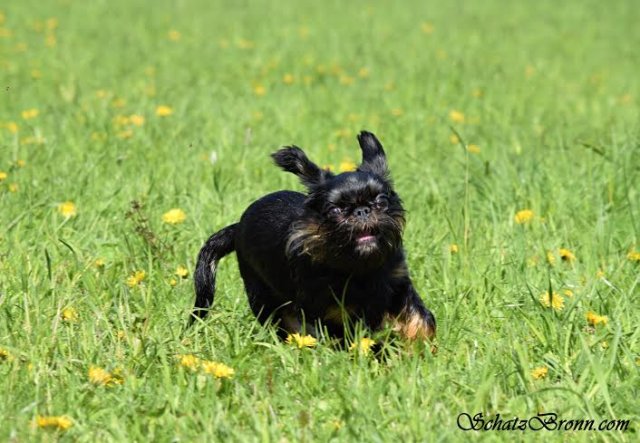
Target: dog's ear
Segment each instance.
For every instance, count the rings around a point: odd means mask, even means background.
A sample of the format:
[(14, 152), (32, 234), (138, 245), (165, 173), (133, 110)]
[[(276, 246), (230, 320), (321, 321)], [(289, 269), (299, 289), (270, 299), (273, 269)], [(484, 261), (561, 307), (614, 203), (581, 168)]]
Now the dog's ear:
[(284, 170), (292, 173), (299, 177), (303, 184), (309, 188), (322, 184), (326, 179), (333, 176), (329, 171), (320, 169), (315, 163), (311, 162), (303, 151), (298, 146), (290, 146), (281, 149), (271, 155), (275, 163)]
[(385, 153), (381, 144), (374, 134), (366, 131), (361, 131), (357, 138), (362, 151), (362, 162), (358, 169), (360, 171), (373, 173), (386, 178), (388, 175), (388, 168)]

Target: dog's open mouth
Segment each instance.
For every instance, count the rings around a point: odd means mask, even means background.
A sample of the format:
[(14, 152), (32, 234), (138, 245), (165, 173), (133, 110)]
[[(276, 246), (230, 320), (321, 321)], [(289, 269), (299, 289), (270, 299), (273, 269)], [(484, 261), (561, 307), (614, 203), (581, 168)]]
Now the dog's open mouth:
[(361, 233), (356, 236), (356, 240), (357, 244), (368, 244), (374, 242), (375, 242), (376, 236), (366, 232), (362, 232), (364, 233)]

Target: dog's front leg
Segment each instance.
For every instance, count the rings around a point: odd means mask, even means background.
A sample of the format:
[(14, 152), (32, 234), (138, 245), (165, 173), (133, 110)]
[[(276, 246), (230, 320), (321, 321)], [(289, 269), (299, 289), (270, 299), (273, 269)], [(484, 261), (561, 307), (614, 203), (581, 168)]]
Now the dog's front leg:
[(396, 331), (403, 337), (409, 340), (431, 340), (435, 338), (436, 330), (436, 320), (432, 313), (427, 309), (417, 293), (410, 280), (399, 287), (396, 296), (396, 304), (395, 308), (389, 315), (392, 327)]

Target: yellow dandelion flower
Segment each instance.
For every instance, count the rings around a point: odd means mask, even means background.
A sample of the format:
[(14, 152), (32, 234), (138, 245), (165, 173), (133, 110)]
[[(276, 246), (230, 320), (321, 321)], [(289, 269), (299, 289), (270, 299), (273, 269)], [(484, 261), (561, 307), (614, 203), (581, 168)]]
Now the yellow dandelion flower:
[(359, 69), (358, 73), (358, 77), (363, 78), (368, 78), (370, 74), (370, 72), (369, 68), (365, 67), (363, 67)]
[(457, 244), (452, 244), (449, 246), (449, 250), (451, 254), (455, 254), (459, 252), (459, 248)]
[(469, 153), (476, 154), (480, 153), (480, 151), (481, 151), (479, 146), (474, 144), (470, 144), (467, 146), (467, 150)]
[(93, 264), (96, 268), (100, 269), (104, 268), (105, 264), (106, 264), (105, 260), (101, 258), (97, 258), (94, 262)]
[(192, 354), (186, 354), (184, 355), (179, 355), (178, 357), (179, 361), (179, 365), (183, 367), (194, 371), (200, 366), (201, 360), (197, 357)]
[(287, 73), (284, 75), (282, 80), (284, 84), (289, 85), (293, 84), (294, 82), (294, 77), (292, 74), (288, 73)]
[(133, 287), (137, 286), (145, 279), (146, 275), (145, 271), (139, 270), (141, 271), (135, 271), (132, 275), (127, 278), (126, 283), (129, 287)]
[(21, 115), (24, 120), (27, 120), (32, 119), (38, 116), (39, 115), (39, 111), (37, 109), (31, 108), (33, 109), (29, 109), (22, 111)]
[(457, 123), (464, 123), (465, 119), (465, 115), (461, 112), (456, 110), (451, 110), (449, 113), (449, 117), (452, 122)]
[(460, 140), (458, 136), (454, 134), (452, 134), (449, 136), (449, 140), (452, 144), (456, 144), (460, 143)]
[(432, 34), (434, 30), (434, 27), (432, 23), (428, 22), (423, 22), (421, 25), (421, 31), (426, 34)]
[(339, 78), (339, 82), (340, 84), (348, 86), (353, 84), (355, 80), (354, 77), (345, 74), (341, 74)]
[(91, 366), (88, 371), (88, 377), (90, 382), (95, 385), (102, 386), (110, 386), (118, 384), (122, 384), (124, 380), (122, 378), (117, 372), (111, 373), (102, 368), (95, 366)]
[(15, 163), (18, 168), (24, 168), (26, 164), (26, 161), (22, 159), (17, 159)]
[(573, 297), (574, 296), (574, 292), (570, 289), (566, 289), (563, 291), (563, 295), (569, 298)]
[(156, 109), (156, 115), (160, 117), (165, 117), (170, 116), (173, 112), (172, 108), (168, 106), (164, 105), (158, 105)]
[(5, 126), (7, 129), (11, 134), (15, 134), (17, 133), (19, 129), (18, 125), (14, 122), (8, 122)]
[(598, 269), (598, 271), (596, 273), (596, 277), (599, 278), (604, 278), (605, 276), (605, 274), (603, 270), (602, 269)]
[(338, 171), (342, 173), (343, 172), (351, 172), (356, 170), (357, 166), (353, 161), (346, 159), (341, 162), (338, 168)]
[(19, 188), (17, 184), (15, 183), (10, 183), (8, 186), (8, 188), (9, 192), (14, 193), (16, 193), (17, 192)]
[(179, 265), (181, 266), (178, 266), (175, 272), (176, 275), (182, 278), (187, 278), (187, 277), (189, 273), (188, 269), (186, 267)]
[(305, 335), (303, 336), (298, 333), (289, 334), (286, 340), (287, 343), (295, 345), (299, 348), (312, 347), (316, 346), (317, 342), (316, 338), (310, 335)]
[(575, 260), (575, 256), (569, 249), (561, 248), (559, 250), (559, 254), (562, 260), (567, 262), (571, 262)]
[(553, 309), (558, 311), (564, 309), (564, 300), (562, 296), (555, 292), (551, 294), (547, 291), (541, 295), (539, 299), (541, 304), (542, 304), (546, 307), (552, 307)]
[(201, 367), (204, 372), (213, 376), (216, 378), (232, 378), (235, 372), (234, 369), (222, 363), (211, 361), (202, 361)]
[(59, 22), (57, 18), (53, 17), (52, 18), (48, 18), (45, 23), (47, 30), (52, 31), (56, 30), (58, 28)]
[(555, 265), (556, 258), (552, 251), (547, 251), (546, 256), (547, 261), (551, 266)]
[(253, 41), (245, 39), (241, 39), (237, 42), (236, 46), (241, 49), (252, 49), (255, 47), (255, 43)]
[(372, 339), (365, 337), (358, 341), (351, 344), (349, 348), (350, 351), (356, 351), (361, 354), (367, 354), (370, 352), (372, 347), (376, 342)]
[(169, 285), (173, 287), (175, 287), (176, 286), (178, 282), (175, 278), (171, 278), (168, 282)]
[(7, 179), (8, 175), (6, 172), (0, 171), (0, 182), (1, 182)]
[(67, 201), (58, 205), (58, 212), (66, 218), (76, 217), (77, 213), (77, 209), (76, 205), (72, 202), (71, 201)]
[(608, 317), (606, 316), (602, 316), (592, 311), (590, 311), (586, 313), (586, 318), (588, 323), (593, 326), (597, 326), (598, 324), (607, 325), (608, 321)]
[(514, 217), (515, 222), (519, 224), (522, 224), (530, 222), (533, 218), (534, 217), (534, 213), (532, 210), (528, 209), (524, 209), (517, 212)]
[(68, 307), (64, 309), (63, 309), (61, 313), (62, 320), (69, 323), (74, 323), (78, 321), (79, 317), (78, 313), (76, 309), (72, 307)]
[(532, 378), (537, 379), (542, 379), (546, 377), (548, 373), (548, 367), (544, 366), (539, 366), (541, 367), (534, 368), (531, 372), (531, 374)]
[(145, 120), (146, 119), (142, 116), (137, 114), (132, 114), (134, 115), (129, 116), (130, 123), (136, 126), (141, 126), (144, 124)]
[(35, 422), (36, 426), (40, 428), (55, 428), (59, 430), (67, 430), (73, 426), (73, 421), (69, 417), (65, 416), (37, 416)]
[(8, 362), (13, 360), (14, 358), (12, 354), (7, 350), (3, 348), (0, 348), (0, 362), (4, 362), (6, 361)]
[(172, 41), (179, 41), (181, 37), (181, 33), (179, 31), (175, 30), (170, 30), (168, 33), (168, 39)]
[(116, 335), (116, 337), (120, 340), (122, 340), (126, 338), (126, 332), (122, 330), (119, 330)]
[(254, 94), (258, 96), (262, 96), (266, 95), (267, 91), (266, 87), (262, 85), (255, 85), (253, 89)]
[(635, 262), (640, 262), (640, 252), (636, 251), (630, 251), (627, 255), (627, 259), (630, 261)]
[(162, 215), (162, 221), (165, 223), (174, 225), (183, 223), (186, 219), (186, 214), (182, 209), (178, 208), (173, 208)]

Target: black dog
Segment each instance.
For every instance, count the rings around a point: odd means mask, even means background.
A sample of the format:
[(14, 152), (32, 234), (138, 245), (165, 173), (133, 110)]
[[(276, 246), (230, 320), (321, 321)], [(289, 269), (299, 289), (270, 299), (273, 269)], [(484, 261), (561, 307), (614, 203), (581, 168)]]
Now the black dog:
[(213, 303), (216, 266), (220, 259), (235, 250), (251, 309), (262, 324), (269, 320), (278, 326), (278, 334), (283, 337), (290, 333), (306, 333), (317, 336), (324, 327), (331, 337), (344, 338), (347, 328), (361, 320), (372, 331), (378, 330), (388, 322), (403, 336), (409, 339), (430, 339), (435, 335), (436, 325), (434, 316), (423, 304), (410, 279), (402, 245), (404, 210), (389, 178), (385, 154), (382, 146), (373, 134), (364, 131), (357, 137), (363, 154), (362, 162), (356, 171), (335, 175), (311, 162), (299, 147), (286, 147), (272, 154), (275, 163), (283, 169), (298, 176), (308, 189), (307, 195), (291, 191), (279, 191), (261, 198), (248, 207), (239, 222), (226, 227), (210, 237), (200, 251), (194, 277), (196, 296), (194, 311), (191, 320), (204, 317)]

